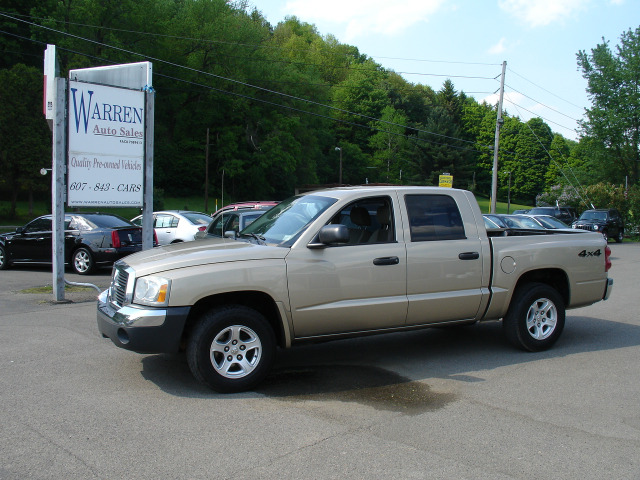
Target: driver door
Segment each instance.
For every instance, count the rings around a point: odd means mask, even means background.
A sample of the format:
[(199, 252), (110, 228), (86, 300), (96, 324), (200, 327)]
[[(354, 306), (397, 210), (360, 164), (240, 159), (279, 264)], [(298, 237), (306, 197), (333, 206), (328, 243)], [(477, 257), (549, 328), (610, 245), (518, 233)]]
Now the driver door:
[(362, 199), (345, 206), (329, 223), (346, 225), (350, 232), (349, 244), (313, 249), (303, 246), (292, 249), (286, 258), (288, 283), (295, 338), (300, 338), (342, 333), (381, 329), (404, 325), (407, 313), (406, 279), (407, 271), (406, 256), (404, 244), (397, 241), (396, 220), (400, 215), (390, 197), (371, 197)]

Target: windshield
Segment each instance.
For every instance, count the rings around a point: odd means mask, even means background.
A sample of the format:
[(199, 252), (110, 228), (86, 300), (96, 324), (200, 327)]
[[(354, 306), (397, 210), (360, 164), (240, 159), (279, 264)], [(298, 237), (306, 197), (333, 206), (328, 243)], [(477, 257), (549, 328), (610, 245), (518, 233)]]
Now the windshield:
[(192, 224), (197, 225), (209, 225), (211, 218), (210, 216), (203, 213), (193, 212), (188, 212), (186, 213), (182, 213), (183, 216), (189, 220)]
[(548, 216), (540, 216), (535, 219), (544, 225), (546, 228), (555, 229), (564, 229), (569, 228), (568, 225), (554, 217)]
[(240, 236), (246, 235), (259, 237), (267, 243), (282, 246), (291, 246), (307, 225), (338, 200), (331, 198), (312, 195), (290, 197), (269, 210), (240, 232)]
[(518, 216), (504, 216), (503, 219), (509, 228), (534, 229), (542, 229), (543, 227), (537, 222), (533, 219), (528, 217)]

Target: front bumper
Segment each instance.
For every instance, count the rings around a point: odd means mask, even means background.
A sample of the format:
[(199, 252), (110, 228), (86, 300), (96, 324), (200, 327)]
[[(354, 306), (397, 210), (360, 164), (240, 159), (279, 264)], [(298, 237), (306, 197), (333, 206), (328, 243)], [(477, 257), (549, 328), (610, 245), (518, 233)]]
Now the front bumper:
[(127, 305), (116, 309), (108, 300), (108, 289), (99, 295), (97, 305), (97, 320), (98, 328), (103, 337), (110, 339), (116, 346), (141, 353), (174, 353), (179, 350), (182, 334), (191, 307), (174, 307), (158, 308)]

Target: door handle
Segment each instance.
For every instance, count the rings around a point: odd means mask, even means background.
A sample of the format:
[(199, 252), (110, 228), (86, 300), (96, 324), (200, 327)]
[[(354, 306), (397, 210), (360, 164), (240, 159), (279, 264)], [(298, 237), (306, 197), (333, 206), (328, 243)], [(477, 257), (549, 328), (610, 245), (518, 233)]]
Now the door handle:
[(394, 265), (399, 264), (399, 258), (395, 256), (391, 257), (384, 257), (376, 258), (373, 260), (373, 264), (376, 265)]
[(458, 257), (459, 257), (460, 260), (473, 260), (478, 259), (480, 255), (479, 254), (478, 252), (463, 252), (465, 253), (460, 253)]

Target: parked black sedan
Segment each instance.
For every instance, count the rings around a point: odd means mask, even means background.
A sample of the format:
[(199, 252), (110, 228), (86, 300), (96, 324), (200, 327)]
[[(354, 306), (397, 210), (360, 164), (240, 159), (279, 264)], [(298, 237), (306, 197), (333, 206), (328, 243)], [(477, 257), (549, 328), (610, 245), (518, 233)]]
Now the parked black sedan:
[[(117, 215), (101, 213), (66, 213), (65, 218), (65, 262), (78, 274), (89, 274), (98, 266), (106, 266), (125, 256), (142, 249), (142, 228)], [(22, 227), (18, 227), (15, 232), (0, 234), (0, 269), (5, 269), (15, 263), (52, 264), (52, 218), (50, 214), (36, 218)]]

